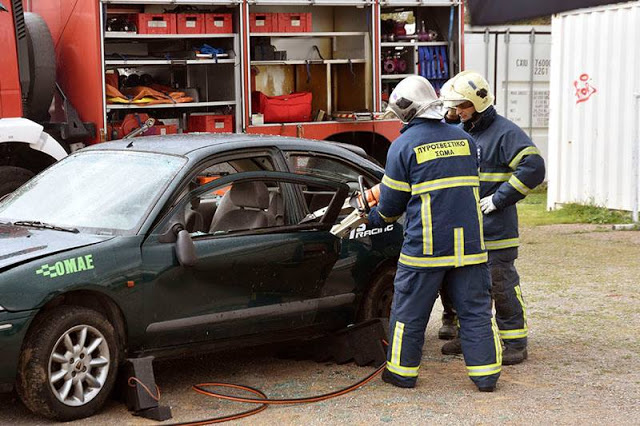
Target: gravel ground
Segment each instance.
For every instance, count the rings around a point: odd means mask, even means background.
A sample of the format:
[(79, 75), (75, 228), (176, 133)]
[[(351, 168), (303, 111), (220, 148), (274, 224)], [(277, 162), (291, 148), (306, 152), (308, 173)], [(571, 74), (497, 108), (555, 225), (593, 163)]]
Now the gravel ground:
[[(520, 258), (517, 262), (527, 303), (530, 333), (529, 360), (518, 366), (505, 366), (495, 394), (480, 393), (466, 376), (462, 357), (440, 355), (441, 342), (436, 337), (441, 309), (437, 302), (428, 330), (418, 388), (407, 390), (395, 388), (376, 379), (366, 387), (339, 398), (310, 405), (273, 407), (237, 424), (298, 424), (313, 425), (336, 424), (544, 424), (638, 424), (640, 416), (640, 309), (640, 287), (637, 282), (640, 275), (640, 231), (610, 231), (608, 227), (584, 225), (555, 225), (523, 229)], [(346, 386), (369, 374), (374, 368), (277, 359), (264, 350), (254, 349), (238, 354), (222, 354), (158, 363), (155, 376), (163, 392), (162, 403), (172, 406), (174, 421), (193, 420), (245, 410), (246, 406), (212, 400), (191, 391), (190, 384), (212, 380), (245, 384), (258, 388), (275, 398), (320, 394)], [(112, 400), (103, 412), (89, 420), (74, 422), (79, 425), (113, 424), (130, 425), (159, 424), (131, 416), (122, 405)], [(0, 424), (48, 424), (32, 415), (12, 395), (0, 395)]]

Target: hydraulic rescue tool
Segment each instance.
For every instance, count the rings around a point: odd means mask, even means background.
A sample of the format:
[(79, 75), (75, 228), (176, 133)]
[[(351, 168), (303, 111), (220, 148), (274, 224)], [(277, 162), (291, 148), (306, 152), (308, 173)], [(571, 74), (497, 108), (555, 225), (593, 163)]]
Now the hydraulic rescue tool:
[[(370, 189), (365, 188), (363, 176), (359, 176), (358, 181), (360, 188), (360, 192), (356, 192), (344, 202), (343, 209), (353, 208), (353, 211), (339, 223), (333, 226), (330, 232), (340, 238), (346, 237), (351, 231), (355, 229), (361, 224), (366, 222), (370, 208), (375, 206), (378, 202), (380, 194), (380, 188), (379, 183)], [(365, 194), (366, 203), (362, 198), (361, 194)], [(313, 214), (316, 215), (318, 211)]]

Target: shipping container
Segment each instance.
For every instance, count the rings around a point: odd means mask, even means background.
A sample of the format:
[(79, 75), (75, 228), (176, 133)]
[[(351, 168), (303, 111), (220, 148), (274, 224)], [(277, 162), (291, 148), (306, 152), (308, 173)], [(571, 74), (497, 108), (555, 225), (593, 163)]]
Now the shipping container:
[(638, 136), (640, 80), (640, 2), (628, 2), (609, 6), (586, 9), (554, 15), (552, 22), (551, 91), (550, 104), (548, 178), (548, 208), (552, 209), (567, 203), (595, 204), (613, 209), (636, 211), (633, 218), (637, 220), (638, 196)]
[(532, 139), (541, 151), (546, 162), (548, 157), (549, 83), (549, 71), (551, 52), (551, 26), (509, 26), (475, 27), (465, 27), (465, 69), (479, 72), (487, 79), (496, 94), (495, 106), (498, 112), (520, 126)]

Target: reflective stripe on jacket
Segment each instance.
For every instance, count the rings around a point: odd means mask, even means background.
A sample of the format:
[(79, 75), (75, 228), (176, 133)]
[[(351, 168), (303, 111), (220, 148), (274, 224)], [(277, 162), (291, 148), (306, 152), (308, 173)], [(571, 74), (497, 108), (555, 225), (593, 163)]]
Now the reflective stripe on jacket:
[(380, 199), (375, 211), (386, 222), (393, 222), (406, 212), (404, 224), (405, 236), (399, 262), (407, 268), (455, 267), (486, 262), (487, 258), (482, 235), (482, 215), (479, 208), (479, 181), (477, 167), (477, 148), (471, 137), (461, 129), (436, 120), (415, 119), (402, 130), (402, 135), (393, 142), (388, 152), (385, 174), (382, 180)]
[(479, 149), (480, 155), (480, 198), (493, 194), (492, 200), (497, 210), (484, 216), (484, 235), (487, 250), (495, 250), (519, 246), (518, 219), (515, 203), (523, 198), (544, 180), (545, 172), (545, 165), (538, 149), (528, 136), (513, 122), (497, 114), (493, 106), (481, 114), (478, 120), (464, 123), (464, 127), (473, 137)]

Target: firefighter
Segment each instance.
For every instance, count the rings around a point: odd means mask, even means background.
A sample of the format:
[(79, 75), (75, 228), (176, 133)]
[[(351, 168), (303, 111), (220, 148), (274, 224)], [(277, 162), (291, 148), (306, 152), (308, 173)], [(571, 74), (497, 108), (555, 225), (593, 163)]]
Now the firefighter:
[[(518, 219), (515, 203), (522, 199), (544, 180), (545, 170), (544, 161), (532, 140), (514, 123), (498, 114), (493, 106), (494, 97), (487, 81), (478, 72), (464, 71), (450, 80), (449, 89), (441, 95), (446, 107), (450, 107), (444, 120), (451, 123), (462, 122), (462, 126), (476, 141), (480, 155), (480, 203), (484, 218), (484, 240), (489, 253), (489, 264), (492, 282), (492, 296), (495, 302), (496, 318), (504, 346), (503, 364), (508, 365), (522, 363), (527, 357), (527, 338), (528, 332), (525, 303), (514, 262), (518, 255)], [(455, 339), (443, 345), (442, 350), (443, 354), (456, 354), (462, 351), (460, 339)], [(445, 311), (449, 304), (444, 300)]]
[(386, 368), (382, 376), (383, 381), (399, 387), (410, 388), (416, 385), (427, 323), (441, 284), (446, 280), (451, 298), (458, 314), (463, 353), (469, 376), (480, 390), (490, 392), (494, 390), (501, 370), (501, 348), (496, 323), (492, 318), (489, 275), (486, 252), (482, 236), (482, 215), (479, 204), (479, 184), (476, 147), (469, 135), (460, 129), (442, 122), (442, 105), (428, 79), (411, 75), (400, 82), (389, 97), (389, 108), (405, 125), (400, 136), (391, 144), (380, 189), (380, 200), (367, 217), (371, 226), (380, 227), (396, 221), (406, 212), (403, 222), (405, 236), (396, 273), (390, 323), (390, 334)]

